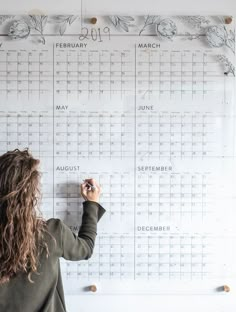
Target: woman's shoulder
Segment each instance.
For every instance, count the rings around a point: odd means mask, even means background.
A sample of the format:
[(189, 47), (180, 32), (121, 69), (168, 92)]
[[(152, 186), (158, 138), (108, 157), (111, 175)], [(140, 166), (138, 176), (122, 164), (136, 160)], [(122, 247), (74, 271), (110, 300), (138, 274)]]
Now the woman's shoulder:
[(62, 222), (60, 219), (52, 218), (51, 218), (46, 221), (47, 229), (49, 232), (49, 233), (53, 235), (54, 237), (59, 235), (59, 237), (61, 236), (62, 226)]
[(60, 225), (62, 221), (60, 219), (56, 218), (51, 218), (47, 220), (46, 219), (47, 226), (50, 226), (48, 227), (53, 226), (60, 226)]
[(45, 220), (46, 224), (46, 226), (43, 232), (43, 239), (46, 243), (50, 252), (50, 256), (53, 257), (55, 256), (56, 258), (60, 257), (62, 250), (61, 248), (62, 244), (62, 221), (59, 219), (51, 218), (47, 220)]

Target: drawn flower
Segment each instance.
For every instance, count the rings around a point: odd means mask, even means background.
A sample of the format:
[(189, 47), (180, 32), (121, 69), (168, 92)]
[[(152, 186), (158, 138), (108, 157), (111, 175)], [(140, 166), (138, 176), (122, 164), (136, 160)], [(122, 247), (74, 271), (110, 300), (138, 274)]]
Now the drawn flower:
[(208, 27), (206, 34), (206, 38), (211, 47), (221, 47), (225, 45), (226, 44), (227, 36), (227, 32), (224, 26), (222, 25), (218, 25), (220, 26), (212, 26)]
[(161, 34), (160, 35), (169, 39), (172, 39), (177, 33), (177, 29), (176, 25), (172, 20), (167, 18), (168, 19), (163, 19), (161, 22), (156, 25), (156, 30), (157, 34)]
[(119, 28), (127, 32), (129, 31), (129, 27), (132, 21), (133, 23), (134, 19), (134, 18), (130, 16), (109, 16), (112, 22), (116, 28)]
[(20, 21), (14, 21), (9, 30), (9, 31), (8, 35), (13, 39), (20, 39), (27, 38), (29, 36), (30, 32), (30, 28), (27, 23), (23, 20), (18, 20)]

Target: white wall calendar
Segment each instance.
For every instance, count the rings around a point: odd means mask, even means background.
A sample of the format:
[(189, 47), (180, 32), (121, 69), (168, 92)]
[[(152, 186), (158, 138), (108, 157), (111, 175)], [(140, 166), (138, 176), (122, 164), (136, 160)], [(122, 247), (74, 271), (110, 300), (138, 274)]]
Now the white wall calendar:
[(82, 200), (79, 194), (79, 185), (86, 177), (94, 177), (102, 186), (101, 204), (108, 210), (99, 224), (94, 254), (89, 261), (73, 262), (61, 261), (66, 294), (77, 294), (90, 284), (98, 284), (101, 294), (189, 293), (196, 294), (203, 292), (213, 293), (217, 287), (235, 279), (235, 247), (236, 238), (234, 205), (236, 197), (235, 120), (235, 36), (234, 23), (222, 16), (98, 16), (96, 24), (92, 24), (89, 17), (84, 18), (76, 15), (1, 15), (0, 23), (0, 152), (29, 147), (34, 156), (41, 159), (42, 181), (42, 210), (45, 218), (55, 217), (62, 219), (77, 233), (81, 222)]

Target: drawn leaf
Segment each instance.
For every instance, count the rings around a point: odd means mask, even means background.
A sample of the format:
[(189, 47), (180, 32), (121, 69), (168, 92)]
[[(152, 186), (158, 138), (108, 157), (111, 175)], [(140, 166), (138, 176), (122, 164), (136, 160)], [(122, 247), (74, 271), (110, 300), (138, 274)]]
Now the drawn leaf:
[(41, 22), (42, 28), (43, 30), (47, 22), (47, 16), (41, 16)]
[(224, 16), (216, 16), (217, 19), (218, 17), (219, 23), (220, 23), (224, 24), (225, 22)]
[(233, 53), (235, 53), (235, 32), (231, 30), (230, 29), (227, 33), (226, 46), (230, 48)]
[(195, 28), (199, 29), (203, 27), (203, 25), (205, 26), (209, 24), (210, 22), (205, 16), (195, 15), (193, 16), (179, 16), (180, 19), (184, 22), (185, 22), (194, 28)]
[(226, 41), (226, 45), (231, 49), (234, 54), (235, 51), (235, 44), (234, 40), (230, 39), (227, 39)]
[(118, 16), (118, 17), (120, 20), (126, 22), (124, 23), (128, 23), (134, 21), (134, 18), (130, 16)]
[(122, 29), (127, 32), (129, 31), (128, 25), (127, 24), (122, 22), (121, 20), (119, 23), (119, 24)]
[(47, 21), (47, 16), (41, 15), (30, 15), (29, 26), (29, 27), (38, 31), (41, 33), (42, 33)]
[(160, 16), (156, 15), (154, 16), (150, 15), (146, 15), (145, 17), (144, 15), (144, 24), (142, 28), (139, 33), (140, 36), (141, 34), (146, 28), (147, 27), (160, 23)]
[(51, 23), (55, 23), (59, 24), (59, 31), (60, 35), (63, 35), (65, 33), (67, 26), (72, 24), (78, 17), (78, 15), (53, 15), (51, 19)]
[(75, 15), (71, 15), (73, 16), (70, 16), (69, 21), (70, 26), (77, 18), (79, 16)]
[(145, 16), (145, 26), (146, 26), (158, 23), (160, 21), (160, 17), (159, 16), (155, 16), (147, 15), (149, 16)]
[(201, 36), (201, 34), (192, 34), (188, 32), (185, 32), (184, 34), (186, 37), (186, 39), (191, 40), (199, 39)]
[(115, 26), (116, 27), (118, 23), (118, 17), (116, 16), (109, 16), (112, 22)]
[(14, 15), (0, 15), (0, 25), (2, 25), (6, 20), (14, 18)]
[(231, 30), (230, 29), (228, 35), (230, 39), (235, 40), (235, 32)]
[(62, 24), (60, 27), (59, 31), (61, 36), (65, 33), (67, 26), (67, 22), (66, 21), (63, 23)]
[(217, 55), (217, 58), (220, 63), (224, 66), (224, 72), (226, 75), (230, 73), (234, 76), (235, 76), (235, 68), (234, 66), (225, 55)]
[(70, 18), (71, 15), (54, 15), (49, 18), (52, 20), (53, 20), (53, 22), (57, 23), (61, 23)]
[(36, 28), (37, 26), (37, 22), (36, 17), (37, 16), (33, 15), (28, 16), (30, 17), (30, 21), (28, 22), (30, 22), (29, 26), (32, 28)]
[(134, 21), (134, 18), (130, 16), (109, 16), (112, 22), (116, 28), (119, 28), (127, 32), (129, 31), (129, 29), (130, 23)]

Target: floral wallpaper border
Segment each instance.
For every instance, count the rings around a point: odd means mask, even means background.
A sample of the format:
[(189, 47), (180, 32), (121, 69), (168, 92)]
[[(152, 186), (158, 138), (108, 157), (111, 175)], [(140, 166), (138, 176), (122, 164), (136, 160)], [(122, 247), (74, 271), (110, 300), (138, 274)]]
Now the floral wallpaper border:
[[(210, 48), (227, 48), (234, 56), (235, 52), (235, 31), (226, 26), (223, 16), (214, 16), (214, 24), (208, 16), (193, 15), (195, 16), (170, 16), (170, 17), (158, 15), (134, 16), (128, 16), (113, 15), (109, 16), (103, 16), (104, 22), (108, 24), (115, 32), (126, 34), (132, 31), (132, 34), (142, 36), (151, 32), (152, 35), (156, 36), (157, 40), (163, 40), (174, 41), (176, 37), (182, 36), (186, 40), (199, 40), (203, 38), (206, 45)], [(56, 31), (59, 35), (63, 36), (68, 28), (76, 21), (81, 23), (79, 15), (23, 15), (19, 16), (9, 15), (0, 15), (0, 25), (7, 24), (7, 33), (9, 38), (13, 40), (27, 39), (32, 34), (40, 36), (38, 41), (42, 44), (46, 43), (45, 35), (44, 31), (47, 24), (52, 24), (56, 27)], [(224, 54), (218, 54), (218, 60), (226, 67), (225, 74), (231, 74), (235, 75), (235, 67)], [(178, 30), (186, 25), (192, 32), (182, 31)]]

